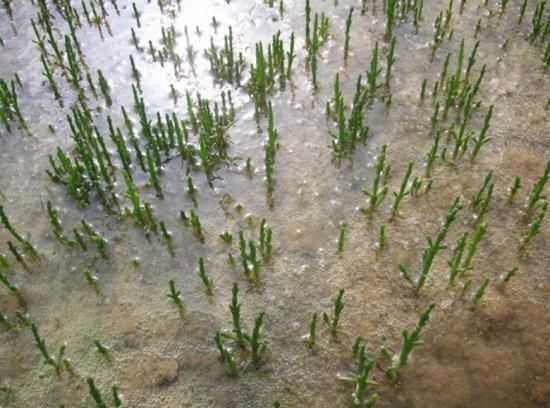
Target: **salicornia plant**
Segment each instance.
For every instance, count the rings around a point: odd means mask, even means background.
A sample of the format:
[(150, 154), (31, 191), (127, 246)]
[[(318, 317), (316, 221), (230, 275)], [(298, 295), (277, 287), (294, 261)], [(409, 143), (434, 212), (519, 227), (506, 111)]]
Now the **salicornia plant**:
[(317, 318), (318, 315), (315, 311), (312, 315), (309, 325), (309, 335), (306, 336), (303, 340), (306, 345), (311, 348), (316, 344), (316, 336)]
[(334, 309), (333, 313), (330, 317), (327, 313), (323, 313), (323, 320), (328, 326), (333, 336), (335, 338), (339, 329), (339, 323), (342, 312), (344, 308), (344, 304), (342, 300), (345, 291), (342, 287), (338, 293), (333, 299), (333, 303)]
[(168, 295), (167, 295), (174, 303), (178, 309), (178, 311), (182, 316), (183, 314), (185, 309), (184, 308), (183, 302), (180, 295), (181, 291), (176, 291), (174, 280), (171, 279), (169, 282), (169, 287), (170, 291)]
[(386, 155), (386, 145), (383, 145), (382, 149), (375, 166), (375, 172), (373, 182), (373, 187), (371, 191), (367, 190), (363, 190), (363, 194), (369, 197), (369, 206), (361, 209), (365, 214), (371, 215), (381, 203), (381, 202), (387, 194), (388, 188), (385, 184), (383, 175), (386, 169), (386, 163), (385, 165)]
[[(427, 236), (428, 246), (423, 252), (422, 261), (422, 267), (420, 275), (415, 285), (417, 290), (421, 289), (429, 277), (429, 272), (434, 259), (437, 253), (442, 249), (446, 248), (443, 242), (451, 225), (456, 218), (457, 214), (462, 207), (459, 202), (459, 198), (456, 198), (446, 214), (444, 222), (439, 231), (435, 239)], [(399, 265), (399, 268), (406, 280), (413, 281), (410, 274), (403, 265)]]
[(211, 278), (209, 278), (205, 271), (204, 261), (204, 257), (200, 257), (199, 260), (199, 276), (204, 285), (205, 289), (207, 295), (212, 295), (213, 293), (213, 283)]
[(540, 233), (541, 226), (547, 210), (548, 204), (546, 200), (540, 210), (539, 214), (534, 218), (521, 242), (519, 249), (522, 253), (526, 248), (533, 238)]
[(392, 208), (391, 219), (395, 219), (395, 218), (399, 213), (399, 206), (403, 198), (410, 194), (410, 190), (407, 189), (409, 180), (412, 173), (413, 162), (410, 162), (407, 168), (407, 170), (402, 180), (399, 192), (394, 192), (395, 199)]
[(397, 361), (393, 363), (391, 367), (386, 370), (386, 376), (391, 379), (395, 379), (399, 369), (407, 364), (410, 355), (414, 348), (424, 345), (420, 339), (420, 335), (423, 329), (430, 318), (431, 313), (435, 306), (435, 302), (430, 302), (426, 308), (422, 313), (414, 330), (410, 332), (406, 329), (402, 330), (403, 341), (403, 345)]

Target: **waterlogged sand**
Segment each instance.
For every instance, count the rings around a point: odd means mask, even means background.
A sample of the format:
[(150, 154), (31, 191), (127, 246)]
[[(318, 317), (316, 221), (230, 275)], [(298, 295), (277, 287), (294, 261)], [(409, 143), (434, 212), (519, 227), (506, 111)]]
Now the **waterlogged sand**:
[[(452, 40), (445, 40), (432, 57), (433, 22), (447, 2), (426, 2), (419, 32), (415, 34), (411, 15), (395, 27), (396, 45), (390, 109), (377, 98), (366, 109), (365, 120), (370, 128), (368, 142), (337, 164), (330, 146), (334, 124), (325, 119), (325, 104), (333, 95), (334, 74), (339, 71), (346, 104), (350, 104), (358, 74), (366, 74), (376, 40), (380, 43), (381, 63), (385, 68), (385, 19), (382, 2), (368, 2), (365, 15), (360, 14), (360, 1), (312, 1), (312, 12), (325, 12), (330, 22), (330, 40), (320, 48), (317, 93), (312, 88), (304, 46), (304, 2), (286, 0), (283, 14), (260, 1), (180, 1), (163, 1), (163, 11), (156, 2), (135, 1), (141, 13), (141, 28), (137, 28), (130, 5), (118, 0), (120, 15), (105, 1), (110, 32), (103, 25), (102, 33), (86, 24), (76, 32), (84, 52), (84, 68), (94, 75), (100, 67), (110, 83), (113, 106), (86, 93), (90, 107), (97, 108), (96, 123), (106, 136), (106, 115), (125, 130), (119, 107), (125, 104), (137, 130), (139, 120), (132, 107), (130, 53), (141, 73), (141, 87), (149, 116), (173, 112), (186, 119), (185, 90), (219, 102), (221, 91), (231, 90), (237, 118), (229, 130), (228, 160), (216, 168), (211, 187), (200, 168), (189, 168), (176, 157), (166, 163), (161, 179), (164, 200), (159, 200), (136, 165), (135, 182), (143, 199), (150, 202), (173, 236), (174, 258), (157, 235), (149, 238), (128, 219), (106, 213), (95, 200), (84, 209), (68, 197), (65, 189), (47, 179), (48, 157), (59, 146), (71, 153), (74, 147), (65, 118), (77, 94), (58, 71), (55, 76), (64, 101), (61, 107), (47, 88), (29, 20), (39, 10), (28, 1), (13, 2), (13, 18), (0, 10), (0, 77), (10, 80), (17, 71), (24, 85), (16, 91), (29, 131), (0, 129), (0, 201), (14, 226), (35, 245), (41, 256), (24, 270), (8, 251), (9, 232), (0, 228), (0, 251), (7, 255), (11, 266), (1, 271), (19, 286), (30, 314), (52, 354), (64, 343), (78, 377), (56, 376), (51, 368), (43, 364), (30, 330), (18, 323), (13, 331), (0, 327), (0, 385), (10, 390), (0, 392), (1, 407), (94, 407), (84, 378), (91, 375), (109, 403), (111, 386), (117, 384), (126, 407), (269, 407), (278, 399), (283, 407), (338, 407), (351, 405), (353, 388), (338, 379), (353, 372), (351, 347), (356, 336), (363, 336), (370, 356), (376, 360), (369, 393), (379, 393), (381, 407), (544, 407), (550, 404), (550, 351), (549, 296), (550, 231), (547, 220), (523, 257), (518, 252), (519, 241), (528, 227), (521, 214), (529, 192), (550, 158), (550, 116), (544, 105), (550, 94), (550, 78), (542, 63), (542, 45), (528, 42), (535, 2), (529, 2), (523, 24), (517, 25), (520, 1), (511, 1), (500, 16), (497, 2), (468, 2), (453, 6)], [(476, 79), (483, 63), (488, 67), (478, 95), (480, 103), (469, 126), (478, 133), (489, 105), (495, 105), (489, 134), (492, 139), (472, 163), (468, 154), (454, 164), (436, 163), (430, 192), (403, 199), (398, 220), (389, 222), (394, 191), (398, 190), (409, 161), (414, 163), (413, 176), (423, 177), (426, 154), (431, 146), (432, 91), (448, 51), (453, 51), (449, 71), (453, 72), (460, 41), (464, 37), (466, 61), (474, 44), (477, 19), (481, 18), (480, 44), (471, 77)], [(243, 88), (214, 82), (203, 54), (212, 37), (219, 46), (232, 25), (236, 51), (241, 51), (248, 65), (254, 61), (254, 43), (268, 40), (280, 29), (287, 49), (291, 30), (296, 33), (296, 55), (291, 84), (271, 97), (280, 146), (275, 159), (273, 206), (266, 198), (263, 162), (267, 120), (255, 124), (252, 100)], [(260, 366), (229, 378), (212, 341), (216, 330), (231, 330), (230, 300), (232, 282), (238, 282), (243, 326), (250, 331), (258, 310), (266, 313), (262, 334), (269, 344)], [(447, 263), (457, 239), (466, 231), (473, 237), (475, 220), (469, 203), (489, 170), (493, 170), (494, 192), (487, 216), (488, 228), (467, 278), (472, 278), (471, 289), (461, 297), (465, 277), (449, 288)], [(261, 268), (259, 283), (247, 283), (241, 268), (227, 264), (227, 246), (217, 237), (226, 229), (234, 235), (232, 251), (238, 261), (237, 232), (242, 229), (248, 238), (255, 238), (262, 218), (273, 228), (273, 261)], [(464, 204), (445, 241), (450, 248), (437, 254), (430, 275), (433, 280), (417, 294), (396, 269), (401, 262), (417, 277), (427, 236), (435, 236), (455, 196)], [(57, 207), (66, 232), (77, 226), (83, 217), (108, 239), (108, 259), (101, 259), (93, 248), (86, 252), (62, 245), (53, 236), (45, 209), (48, 199)], [(394, 384), (383, 376), (388, 364), (378, 353), (381, 346), (400, 352), (402, 328), (413, 329), (422, 310), (432, 299), (437, 305), (421, 336), (424, 346), (415, 350)], [(318, 345), (312, 351), (302, 343), (312, 312), (332, 312), (332, 299), (341, 287), (345, 290), (341, 329), (335, 342), (319, 317)], [(375, 163), (383, 145), (387, 145), (387, 163), (391, 164), (388, 195), (371, 219), (358, 210), (368, 204), (361, 190), (372, 188)], [(178, 35), (176, 49), (183, 61), (178, 72), (168, 60), (163, 68), (146, 50), (149, 40), (161, 47), (161, 28), (173, 24)], [(195, 207), (185, 189), (188, 174), (197, 188), (196, 205), (207, 239), (202, 245), (179, 220), (179, 211)], [(17, 300), (2, 286), (0, 290), (0, 311), (16, 324)], [(169, 279), (174, 279), (186, 307), (183, 320), (167, 297)], [(344, 26), (350, 5), (355, 5), (347, 67), (343, 65)], [(208, 297), (197, 274), (200, 255), (214, 284), (214, 296)], [(473, 295), (485, 277), (490, 279), (489, 289), (475, 309), (471, 307)], [(87, 266), (98, 277), (99, 296), (86, 284), (82, 272)], [(517, 175), (523, 184), (513, 204), (507, 205), (508, 190)], [(341, 223), (347, 223), (345, 251), (339, 256), (336, 243)], [(185, 25), (196, 54), (193, 68), (186, 59)], [(380, 252), (377, 245), (379, 226), (386, 225), (386, 248)], [(501, 284), (504, 274), (516, 265), (520, 270), (504, 289)], [(110, 349), (111, 362), (96, 352), (95, 339)], [(50, 3), (56, 27), (64, 33), (68, 27)], [(144, 51), (138, 52), (131, 43), (130, 26), (134, 28)], [(422, 104), (418, 96), (423, 78), (428, 78), (427, 98)], [(248, 156), (254, 169), (250, 179), (243, 170)], [(170, 94), (171, 83), (181, 96), (175, 105)], [(213, 15), (219, 23), (216, 33), (211, 24)], [(122, 195), (123, 179), (119, 176), (117, 187)]]

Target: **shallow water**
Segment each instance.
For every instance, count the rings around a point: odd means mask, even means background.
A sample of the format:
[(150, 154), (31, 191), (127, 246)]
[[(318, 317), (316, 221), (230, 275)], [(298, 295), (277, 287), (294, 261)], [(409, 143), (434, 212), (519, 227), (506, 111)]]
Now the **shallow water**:
[[(542, 63), (542, 45), (528, 41), (535, 4), (529, 2), (523, 24), (517, 25), (520, 1), (511, 1), (501, 15), (497, 3), (469, 2), (453, 5), (452, 40), (444, 40), (432, 57), (433, 22), (447, 2), (426, 2), (418, 34), (413, 30), (412, 13), (395, 27), (396, 47), (389, 109), (378, 97), (368, 105), (364, 118), (370, 128), (368, 141), (338, 163), (333, 158), (330, 133), (337, 127), (325, 117), (325, 103), (332, 97), (335, 72), (339, 72), (345, 101), (351, 105), (357, 76), (367, 71), (376, 40), (380, 45), (380, 61), (385, 73), (385, 18), (381, 2), (368, 2), (364, 16), (359, 1), (312, 1), (312, 11), (328, 15), (330, 38), (319, 51), (318, 90), (314, 92), (304, 47), (304, 2), (285, 0), (283, 16), (262, 1), (166, 1), (160, 2), (136, 1), (142, 27), (137, 28), (131, 5), (118, 0), (119, 16), (110, 2), (104, 2), (110, 31), (84, 25), (77, 31), (87, 69), (95, 77), (99, 67), (109, 81), (112, 107), (92, 95), (85, 80), (81, 81), (96, 124), (108, 141), (106, 115), (127, 134), (119, 107), (125, 105), (138, 132), (140, 122), (133, 108), (129, 54), (134, 56), (149, 119), (159, 111), (187, 119), (185, 91), (219, 102), (221, 92), (231, 90), (237, 118), (229, 130), (228, 158), (215, 169), (211, 184), (199, 166), (190, 167), (175, 155), (165, 164), (160, 180), (164, 198), (159, 199), (136, 164), (131, 168), (142, 199), (151, 203), (159, 220), (164, 220), (173, 237), (173, 258), (161, 238), (143, 233), (129, 218), (107, 213), (95, 199), (84, 208), (69, 197), (65, 188), (47, 178), (48, 158), (59, 147), (74, 154), (66, 117), (78, 97), (58, 68), (55, 73), (64, 106), (57, 104), (45, 81), (29, 20), (39, 8), (26, 0), (13, 5), (13, 17), (0, 10), (0, 77), (9, 80), (17, 72), (24, 85), (16, 91), (29, 131), (0, 129), (0, 201), (16, 229), (29, 237), (41, 255), (37, 262), (27, 258), (28, 269), (22, 268), (8, 251), (9, 232), (0, 228), (0, 248), (11, 264), (3, 273), (19, 286), (29, 315), (53, 354), (63, 343), (78, 375), (57, 377), (36, 350), (31, 332), (19, 322), (12, 331), (0, 326), (0, 385), (10, 388), (0, 392), (0, 407), (94, 406), (84, 378), (92, 376), (107, 401), (113, 384), (119, 387), (125, 407), (269, 407), (278, 399), (283, 407), (330, 407), (351, 405), (353, 388), (337, 379), (353, 370), (351, 348), (355, 338), (363, 335), (369, 355), (376, 361), (370, 393), (380, 394), (379, 407), (542, 407), (550, 404), (550, 345), (548, 264), (550, 239), (547, 219), (523, 256), (518, 253), (519, 241), (528, 228), (521, 216), (528, 194), (550, 158), (550, 116), (544, 105), (550, 95), (550, 78)], [(442, 69), (447, 52), (453, 51), (448, 72), (453, 72), (461, 38), (465, 38), (465, 62), (473, 49), (477, 18), (481, 18), (480, 45), (470, 79), (477, 78), (482, 64), (488, 66), (469, 127), (478, 133), (489, 105), (495, 105), (488, 142), (474, 162), (466, 155), (455, 163), (436, 162), (430, 191), (403, 199), (398, 220), (390, 221), (392, 201), (409, 162), (414, 162), (413, 176), (424, 177), (425, 157), (431, 146), (432, 89)], [(212, 35), (219, 46), (231, 25), (236, 50), (241, 51), (248, 65), (254, 62), (254, 44), (280, 31), (286, 48), (292, 30), (297, 40), (292, 78), (285, 90), (270, 94), (280, 147), (276, 153), (272, 202), (266, 196), (263, 159), (268, 120), (255, 121), (253, 104), (245, 88), (214, 81), (204, 54)], [(232, 329), (229, 308), (232, 282), (239, 282), (243, 326), (250, 331), (258, 310), (267, 313), (262, 333), (269, 346), (260, 366), (229, 378), (212, 341), (215, 331)], [(489, 224), (468, 276), (449, 288), (447, 262), (458, 238), (466, 231), (473, 237), (475, 219), (470, 203), (488, 171), (493, 169), (494, 195), (485, 219)], [(262, 217), (273, 230), (274, 259), (261, 269), (259, 282), (248, 283), (239, 264), (237, 232), (255, 240)], [(430, 270), (432, 281), (417, 294), (396, 268), (401, 263), (418, 277), (427, 236), (435, 236), (455, 196), (464, 204)], [(60, 244), (52, 233), (46, 209), (48, 199), (55, 205), (66, 232), (78, 226), (82, 217), (108, 239), (107, 260), (90, 247), (86, 252)], [(394, 383), (383, 377), (388, 364), (377, 351), (384, 346), (400, 352), (404, 327), (412, 330), (430, 299), (437, 305), (421, 336), (425, 346), (416, 349)], [(375, 163), (383, 145), (387, 145), (387, 163), (391, 164), (388, 196), (370, 218), (358, 210), (368, 204), (362, 189), (372, 189)], [(164, 67), (147, 52), (148, 41), (161, 48), (161, 27), (175, 26), (181, 68), (166, 60)], [(335, 342), (321, 319), (322, 312), (332, 312), (332, 297), (345, 287), (341, 329)], [(207, 237), (203, 245), (179, 219), (179, 211), (195, 207)], [(312, 351), (302, 343), (312, 312), (319, 312), (318, 344)], [(15, 324), (18, 301), (2, 286), (0, 290), (0, 310)], [(186, 307), (183, 320), (167, 297), (169, 279), (174, 279)], [(347, 66), (343, 62), (344, 26), (350, 5), (355, 5)], [(207, 297), (197, 273), (200, 255), (214, 284), (214, 296)], [(217, 237), (226, 229), (233, 234), (232, 252), (237, 259), (237, 268), (227, 264), (227, 246)], [(471, 307), (473, 295), (485, 277), (490, 279), (488, 290), (475, 309)], [(82, 272), (87, 266), (98, 277), (99, 296), (86, 284)], [(506, 202), (514, 177), (520, 175), (523, 185), (512, 205)], [(196, 54), (193, 67), (186, 59), (185, 26)], [(347, 224), (344, 252), (336, 253), (340, 223)], [(53, 4), (47, 3), (61, 33), (69, 30)], [(111, 349), (109, 363), (95, 350), (94, 339)], [(379, 226), (386, 225), (386, 248), (377, 249)], [(195, 203), (186, 192), (188, 174), (198, 190)], [(502, 276), (515, 265), (520, 270), (503, 289)], [(143, 51), (137, 51), (131, 43), (130, 27), (134, 27)], [(428, 78), (427, 99), (419, 101), (422, 79)], [(116, 184), (121, 199), (125, 183), (119, 173)], [(254, 168), (251, 179), (244, 170), (247, 157)], [(464, 297), (460, 290), (468, 277), (473, 281)], [(169, 84), (181, 95), (174, 105)], [(213, 15), (220, 24), (215, 31), (211, 24)], [(242, 84), (250, 77), (245, 68)]]

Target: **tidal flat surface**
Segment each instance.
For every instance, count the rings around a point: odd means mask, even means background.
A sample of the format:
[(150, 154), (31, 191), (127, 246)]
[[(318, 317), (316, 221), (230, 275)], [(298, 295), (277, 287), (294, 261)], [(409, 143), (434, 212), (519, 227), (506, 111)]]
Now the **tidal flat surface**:
[[(550, 6), (543, 1), (309, 1), (276, 1), (244, 0), (72, 1), (4, 0), (0, 13), (0, 77), (3, 81), (0, 124), (0, 205), (20, 240), (3, 224), (0, 228), (0, 407), (103, 407), (92, 395), (87, 378), (93, 379), (105, 406), (118, 406), (111, 393), (115, 385), (124, 407), (275, 407), (349, 407), (547, 407), (550, 403), (550, 347), (549, 300), (550, 228), (545, 217), (550, 157)], [(241, 329), (251, 338), (256, 317), (265, 312), (258, 339), (263, 352), (254, 362), (251, 340), (237, 341), (231, 308), (233, 284), (238, 283)], [(406, 364), (399, 364), (404, 344), (403, 329), (410, 335), (431, 301), (435, 305)], [(334, 317), (334, 302), (340, 289), (344, 306), (334, 334), (322, 316)], [(235, 362), (237, 373), (232, 376), (213, 338), (222, 332), (222, 346)], [(351, 348), (360, 335), (370, 369), (365, 372)], [(48, 365), (30, 325), (34, 324), (52, 360)], [(312, 314), (317, 312), (316, 343), (308, 347)], [(171, 279), (183, 305), (180, 309), (169, 296)], [(198, 275), (201, 257), (212, 294)], [(462, 236), (466, 235), (462, 256), (451, 274)], [(448, 211), (458, 197), (456, 217), (449, 221)], [(366, 390), (358, 396), (359, 377), (366, 378)], [(433, 253), (428, 240), (443, 238)], [(393, 211), (400, 189), (403, 195), (397, 211)], [(517, 178), (522, 186), (510, 196)], [(109, 351), (100, 354), (95, 340)], [(272, 250), (265, 246), (270, 229)]]

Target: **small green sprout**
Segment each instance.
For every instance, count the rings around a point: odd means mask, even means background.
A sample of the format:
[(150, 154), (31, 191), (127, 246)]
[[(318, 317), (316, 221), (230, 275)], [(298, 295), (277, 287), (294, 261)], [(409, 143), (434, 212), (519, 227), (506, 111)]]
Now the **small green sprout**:
[[(426, 280), (429, 279), (429, 272), (434, 259), (437, 253), (442, 249), (446, 248), (443, 242), (451, 225), (456, 218), (457, 214), (462, 207), (457, 197), (446, 214), (444, 222), (439, 231), (434, 241), (431, 237), (427, 237), (428, 247), (423, 251), (422, 262), (422, 268), (421, 273), (416, 283), (416, 290), (419, 291), (424, 285)], [(412, 279), (410, 274), (403, 265), (399, 265), (399, 268), (406, 280), (411, 281)]]
[(350, 31), (352, 22), (352, 17), (354, 9), (355, 8), (351, 7), (348, 14), (345, 25), (345, 32), (344, 53), (344, 63), (346, 63), (347, 62), (349, 49)]
[[(387, 91), (391, 90), (390, 89), (390, 82), (392, 75), (392, 68), (395, 61), (394, 54), (395, 50), (396, 38), (397, 37), (393, 36), (390, 43), (390, 47), (386, 56), (386, 68), (385, 81), (384, 85)], [(391, 94), (389, 94), (390, 99), (391, 98)]]
[(410, 194), (410, 190), (407, 190), (408, 183), (412, 172), (413, 163), (411, 161), (408, 165), (407, 170), (402, 180), (399, 192), (394, 192), (395, 199), (392, 207), (391, 220), (395, 219), (399, 213), (399, 206), (403, 198)]
[(490, 282), (490, 278), (485, 278), (484, 280), (476, 292), (473, 299), (472, 303), (472, 307), (475, 308), (477, 305), (480, 299), (483, 297)]
[(517, 175), (514, 180), (513, 184), (509, 191), (510, 191), (507, 203), (510, 205), (513, 201), (517, 193), (522, 186), (521, 183), (521, 178)]
[(233, 356), (232, 355), (229, 350), (224, 347), (221, 341), (221, 336), (222, 336), (220, 332), (216, 332), (215, 337), (214, 335), (214, 340), (218, 349), (220, 356), (224, 363), (228, 374), (233, 377), (238, 376), (238, 368)]
[(510, 279), (516, 275), (518, 271), (518, 267), (515, 267), (513, 268), (507, 272), (502, 281), (503, 286), (504, 285), (508, 283)]
[(341, 224), (339, 232), (338, 244), (337, 246), (339, 255), (340, 254), (342, 254), (344, 250), (345, 238), (345, 234), (347, 226), (346, 224)]
[(306, 345), (310, 348), (312, 348), (316, 343), (316, 333), (317, 319), (318, 315), (315, 311), (312, 315), (309, 325), (309, 335), (304, 338), (303, 340)]
[(205, 239), (205, 238), (200, 221), (200, 220), (194, 209), (191, 209), (190, 214), (190, 220), (193, 232), (197, 238), (202, 243), (204, 243)]
[(81, 219), (81, 223), (83, 231), (94, 244), (95, 244), (98, 251), (103, 258), (107, 258), (106, 248), (107, 246), (107, 241), (89, 224), (83, 219)]
[[(389, 188), (384, 184), (383, 177), (384, 171), (386, 168), (385, 162), (386, 158), (386, 145), (383, 145), (382, 149), (375, 166), (375, 174), (373, 182), (373, 186), (372, 191), (363, 190), (363, 194), (369, 197), (369, 206), (361, 209), (362, 212), (370, 216), (381, 203), (381, 202), (386, 195)], [(381, 182), (383, 185), (380, 186)]]
[(254, 241), (250, 240), (249, 242), (248, 240), (249, 252), (247, 258), (250, 262), (252, 265), (253, 278), (258, 279), (261, 266), (261, 263), (257, 256), (256, 245)]
[(462, 271), (468, 271), (472, 269), (472, 265), (475, 254), (476, 254), (478, 245), (481, 240), (485, 234), (487, 230), (487, 223), (481, 223), (477, 228), (473, 239), (469, 245), (467, 254), (462, 266)]
[(336, 338), (339, 327), (339, 323), (342, 311), (343, 311), (344, 305), (342, 299), (345, 291), (342, 287), (338, 293), (333, 299), (334, 311), (332, 316), (330, 316), (326, 313), (323, 313), (323, 320), (328, 326), (334, 338)]
[(134, 55), (130, 55), (129, 57), (131, 68), (132, 76), (135, 81), (139, 89), (140, 85), (140, 82), (141, 74), (136, 66), (133, 56)]
[(425, 97), (426, 90), (427, 84), (427, 79), (425, 79), (422, 81), (420, 95), (420, 101), (423, 102)]
[(310, 47), (310, 31), (311, 17), (311, 13), (310, 0), (306, 0), (305, 7), (305, 41), (306, 47)]
[(180, 314), (181, 315), (183, 315), (185, 309), (180, 294), (181, 292), (176, 290), (174, 280), (171, 279), (169, 282), (170, 293), (167, 295), (174, 303), (177, 307)]
[(242, 230), (240, 230), (238, 236), (239, 234), (239, 247), (241, 259), (241, 262), (243, 267), (244, 273), (247, 278), (249, 277), (251, 272), (248, 263), (248, 257), (247, 250), (246, 241), (244, 238), (244, 234)]
[(23, 238), (15, 229), (11, 224), (6, 214), (2, 205), (0, 205), (0, 220), (2, 224), (10, 233), (14, 238), (22, 244), (25, 251), (28, 252), (34, 256), (38, 258), (38, 253), (29, 241)]
[(487, 173), (486, 177), (485, 177), (482, 185), (478, 191), (472, 198), (472, 207), (474, 210), (477, 209), (484, 199), (483, 197), (485, 193), (485, 190), (493, 183), (491, 183), (493, 172), (492, 170)]
[(122, 407), (122, 402), (119, 396), (118, 389), (119, 388), (115, 385), (113, 385), (112, 388), (113, 405), (118, 408), (118, 407)]
[(102, 94), (106, 102), (107, 106), (111, 106), (112, 104), (112, 100), (110, 94), (110, 87), (101, 70), (102, 69), (98, 69), (97, 71), (99, 86)]
[(74, 241), (82, 250), (86, 251), (87, 249), (87, 247), (84, 241), (84, 238), (80, 232), (75, 228), (74, 227), (72, 231), (74, 236)]
[(66, 358), (65, 358), (63, 359), (62, 360), (63, 366), (71, 378), (76, 376), (76, 373), (72, 364), (70, 360)]
[(29, 328), (33, 325), (33, 323), (29, 316), (29, 315), (24, 313), (19, 310), (16, 310), (15, 313), (16, 316), (19, 320), (22, 325)]
[(449, 281), (450, 285), (453, 285), (457, 276), (459, 275), (462, 270), (461, 267), (462, 258), (465, 248), (465, 246), (468, 234), (466, 231), (458, 240), (456, 245), (453, 251), (453, 255), (451, 259), (447, 262), (451, 270), (450, 275)]
[(366, 355), (366, 347), (362, 337), (357, 337), (352, 347), (352, 355), (356, 367), (353, 374), (350, 376), (339, 376), (338, 379), (349, 383), (354, 386), (353, 401), (353, 405), (360, 407), (373, 407), (379, 398), (377, 394), (373, 394), (367, 398), (367, 391), (372, 382), (367, 379), (374, 367), (374, 361)]
[(28, 265), (27, 264), (19, 252), (16, 246), (10, 241), (7, 242), (7, 243), (9, 251), (13, 254), (17, 262), (21, 264), (24, 269), (28, 269)]
[(414, 281), (412, 277), (404, 265), (400, 264), (398, 266), (399, 271), (400, 271), (403, 278), (412, 285), (414, 285)]
[(255, 319), (255, 322), (253, 330), (252, 335), (244, 334), (244, 339), (248, 342), (250, 346), (251, 358), (251, 363), (255, 364), (259, 363), (262, 354), (266, 351), (267, 347), (267, 342), (261, 339), (260, 334), (262, 325), (263, 325), (265, 314), (264, 312), (259, 312)]
[(161, 236), (164, 240), (166, 243), (168, 247), (168, 249), (172, 257), (176, 256), (173, 250), (173, 239), (171, 234), (167, 229), (164, 221), (160, 221), (159, 226), (161, 232)]
[(96, 348), (97, 352), (103, 356), (107, 361), (111, 361), (111, 355), (109, 350), (98, 341), (100, 340), (94, 340), (93, 342)]
[(11, 294), (17, 297), (21, 296), (18, 287), (10, 281), (7, 276), (6, 276), (0, 272), (0, 283), (2, 283), (8, 290)]
[(418, 177), (416, 176), (413, 180), (410, 190), (411, 196), (418, 196), (423, 183), (422, 184), (422, 180)]
[(100, 289), (98, 284), (98, 280), (97, 276), (93, 275), (90, 270), (87, 267), (83, 272), (84, 277), (87, 284), (95, 291), (97, 295), (100, 295)]
[(137, 27), (139, 28), (141, 27), (140, 22), (140, 15), (141, 15), (136, 6), (135, 2), (132, 2), (132, 6), (134, 18), (136, 19)]
[(164, 221), (160, 221), (159, 226), (160, 227), (161, 235), (166, 242), (170, 244), (172, 241), (172, 236), (168, 230), (167, 229)]
[(101, 394), (94, 384), (94, 380), (90, 377), (87, 377), (86, 381), (87, 381), (89, 388), (89, 392), (96, 405), (96, 408), (107, 408), (108, 406), (103, 400)]
[(476, 225), (480, 223), (483, 219), (484, 216), (488, 209), (488, 207), (492, 199), (492, 195), (494, 186), (494, 183), (491, 183), (488, 188), (487, 193), (485, 197), (481, 202), (477, 210), (476, 219), (475, 223)]
[(260, 251), (265, 261), (267, 262), (271, 259), (272, 247), (272, 228), (266, 228), (266, 221), (263, 217), (260, 223), (259, 238), (259, 243)]
[(480, 151), (481, 147), (487, 143), (492, 139), (487, 136), (487, 132), (489, 128), (492, 115), (493, 111), (493, 105), (491, 105), (485, 117), (483, 126), (477, 139), (474, 139), (474, 146), (471, 155), (471, 160), (475, 160)]
[(422, 313), (418, 322), (414, 330), (410, 332), (406, 329), (402, 330), (403, 341), (403, 345), (398, 359), (391, 367), (386, 370), (386, 376), (390, 379), (395, 379), (400, 368), (405, 366), (411, 353), (415, 347), (423, 346), (423, 343), (420, 339), (420, 335), (423, 329), (430, 317), (430, 315), (435, 306), (435, 302), (430, 302), (426, 308)]
[(521, 3), (520, 10), (518, 20), (518, 24), (521, 24), (526, 10), (527, 4), (527, 0), (523, 0), (522, 5)]
[(431, 148), (426, 157), (426, 165), (425, 176), (429, 178), (431, 175), (435, 161), (439, 158), (438, 152), (438, 148), (441, 137), (441, 132), (437, 131), (434, 138), (434, 142)]
[(222, 240), (226, 245), (231, 246), (233, 238), (232, 234), (229, 231), (225, 230), (221, 235), (220, 233), (220, 237)]
[(205, 288), (207, 295), (211, 296), (213, 293), (213, 284), (212, 279), (208, 277), (205, 271), (204, 261), (204, 257), (200, 257), (199, 260), (199, 276), (205, 287)]
[(245, 339), (244, 334), (241, 328), (240, 315), (240, 309), (241, 305), (238, 301), (238, 295), (239, 289), (237, 283), (234, 283), (232, 289), (232, 300), (229, 308), (232, 316), (233, 326), (234, 340), (242, 346), (245, 344)]
[(377, 40), (373, 51), (369, 69), (367, 72), (368, 91), (370, 98), (374, 97), (378, 88), (382, 85), (376, 83), (378, 78), (383, 69), (379, 67), (379, 62), (378, 58), (379, 52), (379, 45)]
[(381, 225), (379, 229), (378, 244), (378, 249), (379, 251), (383, 251), (385, 247), (386, 239), (385, 229), (385, 225)]
[(527, 246), (534, 237), (539, 234), (545, 215), (549, 203), (545, 201), (539, 213), (530, 225), (526, 234), (521, 241), (520, 247), (519, 248), (520, 252), (524, 252)]
[(468, 279), (463, 285), (460, 295), (460, 298), (463, 298), (469, 289), (472, 283), (472, 279)]
[(550, 159), (546, 165), (545, 170), (542, 176), (536, 181), (528, 198), (527, 206), (525, 212), (525, 218), (529, 217), (539, 204), (544, 198), (543, 194), (546, 183), (550, 180)]
[[(50, 355), (47, 349), (46, 343), (40, 336), (37, 328), (35, 324), (31, 322), (30, 327), (32, 332), (35, 340), (35, 345), (38, 350), (44, 359), (44, 364), (52, 366), (59, 377), (62, 367), (59, 361), (53, 359)], [(63, 352), (65, 347), (60, 348), (60, 356), (62, 357)]]

